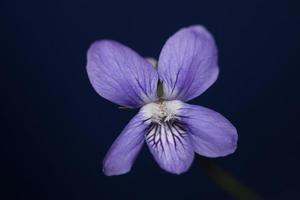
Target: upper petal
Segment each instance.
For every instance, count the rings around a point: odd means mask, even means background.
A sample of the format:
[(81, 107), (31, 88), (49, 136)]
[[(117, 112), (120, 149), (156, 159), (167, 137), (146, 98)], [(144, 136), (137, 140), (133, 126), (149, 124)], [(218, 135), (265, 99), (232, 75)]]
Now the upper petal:
[(193, 148), (190, 142), (190, 138), (189, 138), (185, 129), (181, 126), (180, 122), (176, 121), (169, 121), (160, 124), (156, 123), (151, 124), (145, 135), (148, 146), (155, 159), (161, 168), (171, 173), (180, 174), (188, 170), (192, 163), (194, 157), (194, 153)]
[(219, 70), (217, 62), (217, 48), (214, 40), (212, 36), (204, 27), (197, 25), (181, 29), (168, 39), (163, 48), (159, 57), (158, 68), (159, 77), (163, 82), (164, 97), (169, 100), (178, 99), (184, 101), (190, 100), (198, 96), (213, 84), (217, 78)]
[(236, 150), (238, 137), (237, 132), (234, 126), (224, 117), (220, 114), (214, 111), (204, 107), (183, 103), (180, 113), (182, 122), (184, 122), (188, 128), (190, 135), (192, 144), (193, 144), (195, 152), (201, 155), (209, 157), (216, 157), (225, 156), (232, 153)]
[(123, 106), (132, 107), (139, 107), (149, 102), (156, 100), (156, 90), (158, 79), (157, 71), (151, 66), (151, 64), (131, 49), (117, 42), (108, 40), (102, 40), (93, 43), (89, 49), (87, 55), (87, 70), (90, 81), (97, 93), (108, 100)]
[(129, 172), (137, 156), (141, 149), (144, 142), (144, 131), (147, 126), (143, 121), (143, 117), (139, 112), (127, 125), (118, 137), (114, 142), (106, 155), (103, 162), (103, 170), (104, 174), (109, 176), (114, 175), (120, 175)]

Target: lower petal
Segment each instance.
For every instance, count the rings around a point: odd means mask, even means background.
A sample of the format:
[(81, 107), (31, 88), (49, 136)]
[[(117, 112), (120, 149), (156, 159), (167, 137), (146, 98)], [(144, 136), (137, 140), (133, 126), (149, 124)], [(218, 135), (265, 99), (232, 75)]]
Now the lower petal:
[(208, 157), (219, 157), (228, 155), (232, 153), (236, 150), (238, 137), (237, 131), (233, 125), (224, 117), (220, 114), (214, 111), (204, 107), (183, 103), (180, 113), (182, 122), (184, 122), (188, 128), (188, 130), (195, 152), (201, 155)]
[(176, 174), (180, 174), (188, 170), (192, 163), (194, 156), (194, 152), (190, 142), (190, 139), (187, 134), (183, 126), (177, 121), (166, 121), (168, 122), (156, 123), (152, 123), (146, 132), (146, 135), (145, 135), (148, 146), (155, 159), (161, 168), (169, 172)]
[(108, 176), (115, 175), (120, 175), (129, 172), (137, 156), (141, 149), (144, 142), (144, 130), (146, 129), (147, 125), (143, 122), (143, 118), (139, 112), (127, 125), (122, 132), (114, 142), (106, 155), (103, 164), (103, 170), (104, 174)]

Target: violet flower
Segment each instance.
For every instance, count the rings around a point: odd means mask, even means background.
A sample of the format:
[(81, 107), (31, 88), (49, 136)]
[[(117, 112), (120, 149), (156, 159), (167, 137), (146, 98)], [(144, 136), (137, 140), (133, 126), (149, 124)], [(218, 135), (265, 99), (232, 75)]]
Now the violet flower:
[[(100, 40), (92, 44), (87, 53), (87, 70), (90, 81), (97, 93), (104, 98), (119, 105), (131, 108), (140, 108), (139, 112), (134, 116), (112, 145), (103, 162), (103, 171), (105, 175), (119, 175), (129, 172), (145, 141), (159, 166), (170, 173), (180, 174), (188, 170), (193, 161), (194, 153), (208, 157), (216, 157), (225, 156), (234, 152), (237, 145), (237, 132), (234, 126), (222, 115), (214, 111), (204, 107), (183, 103), (200, 95), (214, 83), (218, 76), (219, 70), (217, 60), (217, 50), (215, 42), (211, 34), (202, 26), (196, 25), (181, 29), (168, 39), (163, 47), (159, 57), (157, 69), (148, 61), (131, 49), (117, 42), (109, 40)], [(159, 86), (163, 91), (157, 93)]]

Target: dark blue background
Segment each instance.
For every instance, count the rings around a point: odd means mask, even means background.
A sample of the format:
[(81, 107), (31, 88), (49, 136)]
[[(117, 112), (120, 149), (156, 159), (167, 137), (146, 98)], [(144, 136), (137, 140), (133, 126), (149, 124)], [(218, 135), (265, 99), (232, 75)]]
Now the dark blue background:
[(171, 175), (160, 170), (145, 147), (141, 153), (130, 174), (116, 177), (105, 177), (101, 171), (102, 159), (113, 141), (136, 111), (121, 111), (115, 105), (99, 97), (89, 83), (85, 69), (87, 48), (96, 39), (109, 38), (119, 41), (133, 48), (142, 55), (157, 57), (163, 44), (169, 36), (182, 27), (194, 24), (204, 24), (212, 33), (218, 43), (221, 72), (218, 80), (206, 93), (191, 102), (211, 108), (225, 115), (237, 127), (239, 134), (239, 146), (237, 152), (231, 156), (214, 160), (267, 199), (295, 199), (299, 195), (299, 144), (300, 140), (299, 119), (300, 15), (298, 1), (235, 1), (229, 0), (223, 1), (165, 2), (143, 1), (135, 2), (121, 1), (117, 2), (96, 0), (50, 1), (21, 1), (7, 0), (0, 3), (1, 89), (1, 163), (1, 180), (5, 185), (3, 195), (9, 195), (10, 199), (187, 199), (230, 199), (230, 197), (213, 184), (199, 166), (195, 163), (188, 172), (180, 176)]

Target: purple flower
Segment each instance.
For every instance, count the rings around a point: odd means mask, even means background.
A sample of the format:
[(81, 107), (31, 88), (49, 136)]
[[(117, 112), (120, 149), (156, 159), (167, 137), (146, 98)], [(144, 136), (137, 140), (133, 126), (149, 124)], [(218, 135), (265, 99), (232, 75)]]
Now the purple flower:
[(92, 44), (87, 53), (87, 70), (90, 81), (97, 93), (104, 98), (119, 105), (132, 108), (140, 108), (139, 112), (134, 116), (111, 146), (103, 162), (103, 171), (105, 175), (119, 175), (129, 172), (145, 141), (155, 159), (161, 168), (171, 173), (180, 174), (188, 170), (192, 163), (195, 153), (208, 157), (217, 157), (229, 155), (236, 150), (238, 136), (235, 128), (223, 115), (204, 107), (183, 103), (200, 95), (216, 81), (219, 71), (217, 60), (217, 47), (211, 34), (202, 26), (196, 25), (181, 29), (167, 40), (160, 54), (157, 69), (148, 61), (131, 49), (117, 42), (108, 40), (100, 40)]

